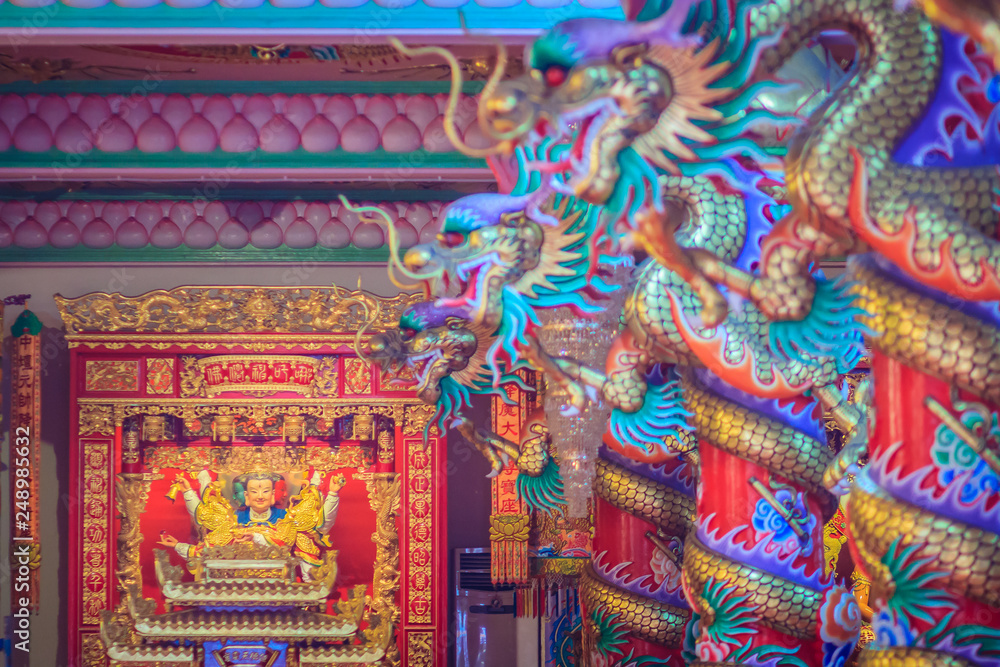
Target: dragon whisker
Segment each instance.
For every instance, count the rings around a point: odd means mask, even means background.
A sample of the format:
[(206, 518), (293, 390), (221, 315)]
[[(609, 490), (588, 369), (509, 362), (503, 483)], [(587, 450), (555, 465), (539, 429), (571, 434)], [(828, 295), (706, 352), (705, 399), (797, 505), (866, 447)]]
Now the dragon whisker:
[[(429, 47), (413, 48), (407, 47), (395, 37), (389, 39), (390, 43), (402, 54), (409, 57), (428, 55), (436, 55), (442, 58), (448, 63), (451, 73), (451, 86), (443, 124), (446, 135), (458, 151), (470, 157), (488, 157), (496, 155), (510, 153), (512, 147), (510, 141), (502, 141), (490, 147), (483, 149), (472, 148), (466, 144), (459, 134), (454, 121), (463, 82), (461, 66), (454, 54), (441, 47)], [(506, 63), (506, 51), (498, 47), (498, 70), (500, 65)], [(497, 76), (495, 72), (487, 83), (495, 88), (497, 84)], [(483, 123), (481, 113), (479, 117)]]
[[(389, 238), (390, 264), (389, 277), (395, 286), (404, 289), (426, 288), (426, 282), (436, 277), (441, 272), (424, 274), (415, 273), (406, 268), (399, 255), (400, 244), (398, 232), (387, 214), (381, 208), (370, 206), (357, 206), (350, 203), (344, 196), (340, 195), (339, 200), (349, 211), (360, 214), (362, 223), (383, 223), (387, 230)], [(400, 281), (396, 278), (394, 270), (398, 270), (407, 278), (421, 282), (408, 284)]]

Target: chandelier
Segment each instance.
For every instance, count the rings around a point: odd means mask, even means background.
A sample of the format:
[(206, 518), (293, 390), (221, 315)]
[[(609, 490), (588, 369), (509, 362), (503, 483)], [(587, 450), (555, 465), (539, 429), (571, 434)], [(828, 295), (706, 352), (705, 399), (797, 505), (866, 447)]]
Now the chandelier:
[[(571, 411), (569, 393), (555, 382), (547, 381), (543, 405), (548, 427), (560, 466), (567, 506), (567, 517), (582, 518), (588, 515), (588, 502), (591, 498), (598, 453), (611, 411), (600, 394), (587, 401), (585, 407), (575, 414), (564, 414)], [(615, 266), (613, 274), (604, 281), (619, 288), (598, 301), (587, 299), (588, 303), (603, 308), (601, 312), (582, 317), (565, 307), (537, 311), (541, 325), (537, 338), (550, 356), (569, 358), (602, 372), (611, 346), (621, 329), (621, 317), (628, 291), (625, 287), (631, 270), (631, 264)]]

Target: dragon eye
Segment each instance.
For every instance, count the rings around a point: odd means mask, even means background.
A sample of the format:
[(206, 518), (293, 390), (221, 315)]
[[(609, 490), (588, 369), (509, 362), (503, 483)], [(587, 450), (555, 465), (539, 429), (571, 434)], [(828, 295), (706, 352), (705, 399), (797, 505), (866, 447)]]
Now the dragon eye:
[(408, 328), (402, 327), (400, 330), (400, 334), (403, 340), (409, 340), (413, 338), (416, 334), (415, 330)]
[(446, 232), (438, 236), (440, 242), (446, 247), (453, 248), (463, 244), (465, 241), (465, 235), (459, 232)]
[(555, 65), (551, 65), (544, 70), (544, 77), (547, 85), (551, 87), (557, 87), (563, 84), (567, 77), (567, 69), (561, 66)]

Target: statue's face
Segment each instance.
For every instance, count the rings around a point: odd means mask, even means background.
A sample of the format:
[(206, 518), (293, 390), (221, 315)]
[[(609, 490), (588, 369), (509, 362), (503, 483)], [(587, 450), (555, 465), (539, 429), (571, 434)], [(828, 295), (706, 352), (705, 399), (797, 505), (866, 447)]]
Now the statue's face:
[(245, 501), (248, 507), (258, 514), (265, 512), (274, 504), (274, 486), (272, 481), (266, 480), (252, 480), (248, 481), (245, 493)]

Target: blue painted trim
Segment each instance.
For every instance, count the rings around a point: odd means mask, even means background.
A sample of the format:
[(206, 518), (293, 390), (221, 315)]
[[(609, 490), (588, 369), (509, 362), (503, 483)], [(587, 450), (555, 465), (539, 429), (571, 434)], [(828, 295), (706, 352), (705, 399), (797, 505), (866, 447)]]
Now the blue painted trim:
[[(124, 8), (112, 3), (96, 8), (74, 8), (59, 4), (41, 8), (24, 8), (5, 2), (0, 7), (0, 27), (21, 28), (34, 17), (45, 17), (43, 28), (107, 28), (133, 31), (137, 29), (206, 28), (244, 29), (248, 28), (322, 30), (338, 30), (363, 40), (380, 41), (384, 35), (408, 31), (460, 30), (457, 8), (430, 8), (421, 2), (398, 10), (381, 7), (372, 2), (360, 7), (346, 8), (328, 8), (317, 3), (306, 8), (278, 8), (268, 4), (256, 8), (228, 9), (214, 3), (202, 8), (175, 8), (163, 4), (146, 8)], [(559, 21), (582, 17), (623, 18), (622, 9), (588, 9), (575, 4), (560, 8), (540, 8), (523, 3), (510, 7), (490, 8), (470, 2), (461, 8), (470, 30), (516, 31), (546, 30)], [(23, 38), (29, 42), (33, 33)]]

